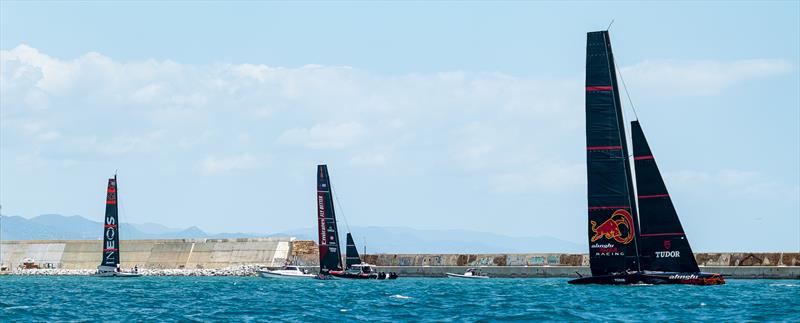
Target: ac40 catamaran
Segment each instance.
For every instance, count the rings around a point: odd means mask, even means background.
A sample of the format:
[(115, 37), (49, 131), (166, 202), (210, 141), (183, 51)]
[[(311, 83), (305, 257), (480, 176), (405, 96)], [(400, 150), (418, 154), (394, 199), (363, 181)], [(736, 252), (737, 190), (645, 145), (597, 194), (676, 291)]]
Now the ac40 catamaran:
[(317, 170), (317, 225), (319, 233), (319, 251), (320, 273), (317, 277), (321, 279), (339, 278), (348, 279), (397, 279), (397, 274), (393, 273), (375, 272), (371, 265), (361, 261), (351, 234), (347, 233), (346, 258), (346, 268), (343, 269), (340, 245), (332, 195), (332, 191), (327, 165), (318, 165)]
[(724, 284), (724, 278), (719, 274), (700, 272), (686, 236), (638, 120), (632, 122), (632, 134), (636, 180), (638, 196), (634, 196), (634, 187), (614, 62), (608, 31), (588, 32), (587, 39), (586, 80), (586, 131), (587, 153), (589, 244), (591, 276), (570, 280), (569, 284), (682, 284), (711, 285)]
[(117, 177), (115, 173), (114, 177), (109, 179), (108, 183), (106, 201), (106, 208), (103, 226), (103, 247), (102, 245), (103, 257), (95, 275), (102, 277), (136, 277), (141, 276), (136, 272), (122, 272), (120, 265), (119, 230), (118, 205)]

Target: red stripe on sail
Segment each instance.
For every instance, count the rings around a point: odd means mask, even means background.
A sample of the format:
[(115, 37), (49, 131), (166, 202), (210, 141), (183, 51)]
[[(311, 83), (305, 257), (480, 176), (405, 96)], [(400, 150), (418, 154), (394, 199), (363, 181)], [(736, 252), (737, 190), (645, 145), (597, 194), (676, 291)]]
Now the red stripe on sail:
[(104, 247), (103, 252), (114, 251), (118, 251), (118, 249), (116, 248), (105, 248)]
[(595, 210), (612, 209), (628, 209), (631, 207), (629, 206), (594, 206), (587, 209), (591, 210)]
[(613, 87), (611, 86), (586, 86), (586, 91), (609, 91), (613, 90)]
[(682, 233), (661, 233), (645, 234), (641, 234), (639, 235), (645, 237), (660, 236), (681, 236), (686, 234), (684, 233), (680, 232)]
[(639, 195), (638, 198), (641, 199), (656, 198), (665, 197), (669, 197), (669, 194), (657, 194), (653, 195)]
[(652, 156), (637, 156), (639, 157), (634, 157), (634, 160), (645, 160), (654, 159), (654, 157)]
[(622, 149), (622, 146), (593, 146), (591, 147), (587, 147), (587, 151), (604, 150), (613, 150)]
[(107, 204), (116, 204), (116, 200), (107, 200)]
[(115, 224), (107, 224), (103, 226), (105, 227), (103, 228), (117, 228), (117, 225)]

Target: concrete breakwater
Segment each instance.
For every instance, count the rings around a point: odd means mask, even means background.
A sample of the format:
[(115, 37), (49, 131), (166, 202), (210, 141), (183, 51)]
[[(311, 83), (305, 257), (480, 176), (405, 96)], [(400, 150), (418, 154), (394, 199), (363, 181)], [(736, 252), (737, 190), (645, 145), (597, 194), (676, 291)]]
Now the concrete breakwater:
[[(185, 239), (163, 240), (123, 240), (120, 244), (123, 268), (131, 268), (136, 264), (143, 275), (198, 276), (224, 275), (229, 276), (254, 276), (259, 267), (279, 267), (288, 261), (316, 272), (318, 264), (318, 245), (313, 241), (295, 240), (291, 238), (249, 238), (245, 239)], [(378, 270), (395, 272), (408, 277), (444, 277), (445, 272), (463, 272), (469, 267), (481, 267), (483, 271), (494, 277), (575, 277), (577, 272), (583, 275), (588, 275), (589, 256), (584, 254), (531, 253), (527, 254), (370, 254), (362, 255), (363, 260), (376, 266)], [(78, 275), (93, 273), (100, 261), (101, 241), (42, 240), (38, 241), (3, 241), (0, 245), (0, 264), (16, 274)], [(754, 253), (695, 253), (696, 258), (703, 271), (723, 273), (734, 278), (789, 278), (800, 279), (800, 252)], [(26, 262), (41, 269), (24, 269)]]
[[(258, 275), (257, 270), (262, 266), (258, 265), (240, 265), (221, 268), (185, 269), (162, 269), (142, 268), (137, 271), (143, 276), (254, 276)], [(88, 276), (93, 274), (97, 271), (94, 269), (68, 269), (47, 268), (43, 269), (19, 269), (12, 272), (14, 275), (31, 276)]]
[[(142, 269), (187, 269), (199, 270), (225, 268), (247, 265), (280, 266), (285, 262), (290, 251), (292, 238), (244, 238), (240, 239), (175, 239), (153, 240), (120, 240), (121, 260), (121, 268), (132, 268), (136, 266)], [(17, 241), (1, 241), (0, 246), (0, 266), (13, 270), (24, 268), (59, 269), (95, 269), (101, 262), (102, 240), (19, 240)]]

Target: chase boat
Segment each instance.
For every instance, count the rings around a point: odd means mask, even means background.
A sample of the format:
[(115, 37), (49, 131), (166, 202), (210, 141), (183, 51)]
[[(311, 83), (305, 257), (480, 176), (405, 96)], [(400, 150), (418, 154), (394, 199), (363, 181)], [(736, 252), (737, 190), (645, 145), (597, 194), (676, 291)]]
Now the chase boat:
[(313, 278), (317, 275), (310, 274), (296, 266), (287, 265), (277, 270), (263, 270), (265, 269), (258, 270), (259, 275), (264, 278), (294, 279), (305, 278)]
[(472, 268), (468, 268), (464, 274), (446, 273), (446, 274), (448, 278), (455, 278), (476, 279), (488, 279), (489, 277), (488, 275), (481, 273), (478, 269)]

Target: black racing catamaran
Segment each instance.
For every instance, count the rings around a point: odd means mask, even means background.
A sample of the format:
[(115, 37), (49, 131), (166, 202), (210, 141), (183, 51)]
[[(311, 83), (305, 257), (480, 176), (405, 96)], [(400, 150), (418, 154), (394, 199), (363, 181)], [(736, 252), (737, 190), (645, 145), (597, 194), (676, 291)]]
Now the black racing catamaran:
[(351, 279), (396, 279), (397, 275), (393, 273), (375, 272), (371, 265), (362, 262), (358, 254), (357, 249), (350, 233), (347, 234), (346, 257), (346, 267), (343, 269), (339, 239), (330, 180), (327, 165), (317, 165), (317, 223), (319, 234), (319, 251), (320, 273), (316, 278), (323, 279), (329, 279), (333, 277)]
[(588, 32), (587, 39), (586, 78), (586, 122), (589, 240), (590, 265), (592, 276), (570, 280), (569, 284), (682, 284), (711, 285), (724, 284), (724, 280), (720, 274), (700, 272), (664, 183), (638, 121), (632, 121), (632, 133), (636, 180), (639, 206), (637, 211), (637, 198), (633, 180), (614, 61), (608, 31)]
[(95, 275), (103, 277), (136, 277), (140, 276), (138, 273), (122, 272), (120, 265), (119, 230), (117, 178), (116, 173), (113, 178), (109, 178), (108, 182), (107, 191), (105, 216), (103, 224), (103, 243), (102, 247), (103, 253), (102, 259)]

